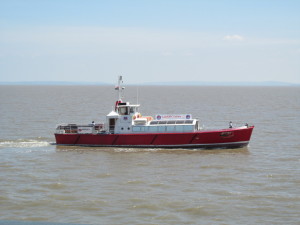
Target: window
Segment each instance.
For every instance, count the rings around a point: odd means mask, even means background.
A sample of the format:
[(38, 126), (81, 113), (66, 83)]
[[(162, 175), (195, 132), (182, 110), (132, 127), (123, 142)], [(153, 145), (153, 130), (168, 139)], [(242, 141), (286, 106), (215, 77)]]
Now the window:
[(176, 131), (179, 132), (183, 132), (184, 130), (184, 126), (182, 125), (177, 125), (176, 127)]
[(158, 131), (158, 127), (156, 126), (150, 126), (149, 128), (149, 132), (157, 132)]
[(193, 131), (194, 126), (189, 125), (185, 125), (184, 127), (184, 131)]
[(158, 121), (158, 124), (166, 124), (168, 122), (166, 121)]
[(165, 132), (165, 128), (167, 127), (164, 126), (158, 126), (158, 131), (161, 132)]
[(128, 115), (128, 107), (120, 107), (119, 110), (119, 114), (122, 115)]
[(174, 132), (175, 130), (175, 126), (168, 126), (166, 127), (168, 132)]
[(133, 126), (132, 129), (133, 132), (140, 132), (140, 130), (141, 132), (140, 127), (137, 127)]
[(171, 121), (167, 121), (167, 124), (176, 124), (176, 120), (169, 120)]

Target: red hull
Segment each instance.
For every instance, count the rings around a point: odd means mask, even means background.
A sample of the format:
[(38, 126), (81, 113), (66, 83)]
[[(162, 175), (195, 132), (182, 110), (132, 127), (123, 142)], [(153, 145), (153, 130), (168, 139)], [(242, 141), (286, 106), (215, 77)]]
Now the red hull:
[(188, 133), (154, 133), (132, 134), (59, 134), (55, 134), (56, 144), (61, 145), (72, 145), (89, 146), (112, 147), (129, 147), (152, 148), (225, 148), (234, 148), (248, 146), (254, 126), (247, 128), (237, 128), (220, 130), (204, 131), (200, 131)]

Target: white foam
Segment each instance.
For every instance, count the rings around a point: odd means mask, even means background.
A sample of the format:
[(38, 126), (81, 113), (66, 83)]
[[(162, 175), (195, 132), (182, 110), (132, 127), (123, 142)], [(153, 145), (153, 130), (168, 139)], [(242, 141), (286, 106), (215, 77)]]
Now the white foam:
[(38, 147), (42, 147), (50, 145), (50, 142), (48, 142), (44, 140), (24, 139), (20, 139), (16, 140), (12, 140), (0, 141), (0, 148), (27, 148)]

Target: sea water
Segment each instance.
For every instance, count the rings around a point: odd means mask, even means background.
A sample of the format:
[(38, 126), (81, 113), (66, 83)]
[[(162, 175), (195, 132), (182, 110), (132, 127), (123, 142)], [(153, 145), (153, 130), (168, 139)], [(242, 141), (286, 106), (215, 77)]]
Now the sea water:
[(125, 89), (125, 101), (141, 104), (140, 110), (143, 116), (154, 116), (158, 114), (181, 114), (190, 113), (194, 118), (198, 118), (204, 129), (226, 128), (231, 120), (234, 126), (255, 125), (249, 147), (238, 149), (193, 150), (174, 149), (170, 150), (156, 149), (66, 147), (53, 145), (55, 126), (60, 123), (78, 123), (105, 122), (105, 117), (112, 109), (117, 96), (112, 87), (100, 86), (0, 86), (0, 221), (29, 221), (84, 224), (300, 224), (300, 198), (300, 87), (167, 87), (163, 86), (129, 87)]

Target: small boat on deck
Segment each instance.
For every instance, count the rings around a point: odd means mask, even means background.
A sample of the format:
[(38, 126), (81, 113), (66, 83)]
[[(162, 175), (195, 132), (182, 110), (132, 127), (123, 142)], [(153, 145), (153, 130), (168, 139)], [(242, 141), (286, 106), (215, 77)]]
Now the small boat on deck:
[(124, 89), (123, 85), (122, 76), (118, 76), (118, 84), (115, 88), (118, 92), (118, 99), (115, 103), (114, 108), (106, 117), (106, 123), (93, 123), (84, 125), (76, 124), (61, 124), (56, 127), (55, 133), (56, 145), (63, 145), (108, 147), (133, 148), (185, 148), (199, 149), (222, 148), (240, 148), (248, 145), (249, 143), (254, 126), (245, 125), (238, 127), (232, 127), (232, 123), (228, 128), (213, 130), (206, 130), (201, 128), (198, 119), (193, 119), (191, 114), (158, 114), (154, 116), (142, 116), (139, 111), (140, 104), (132, 104), (123, 101), (122, 93)]

